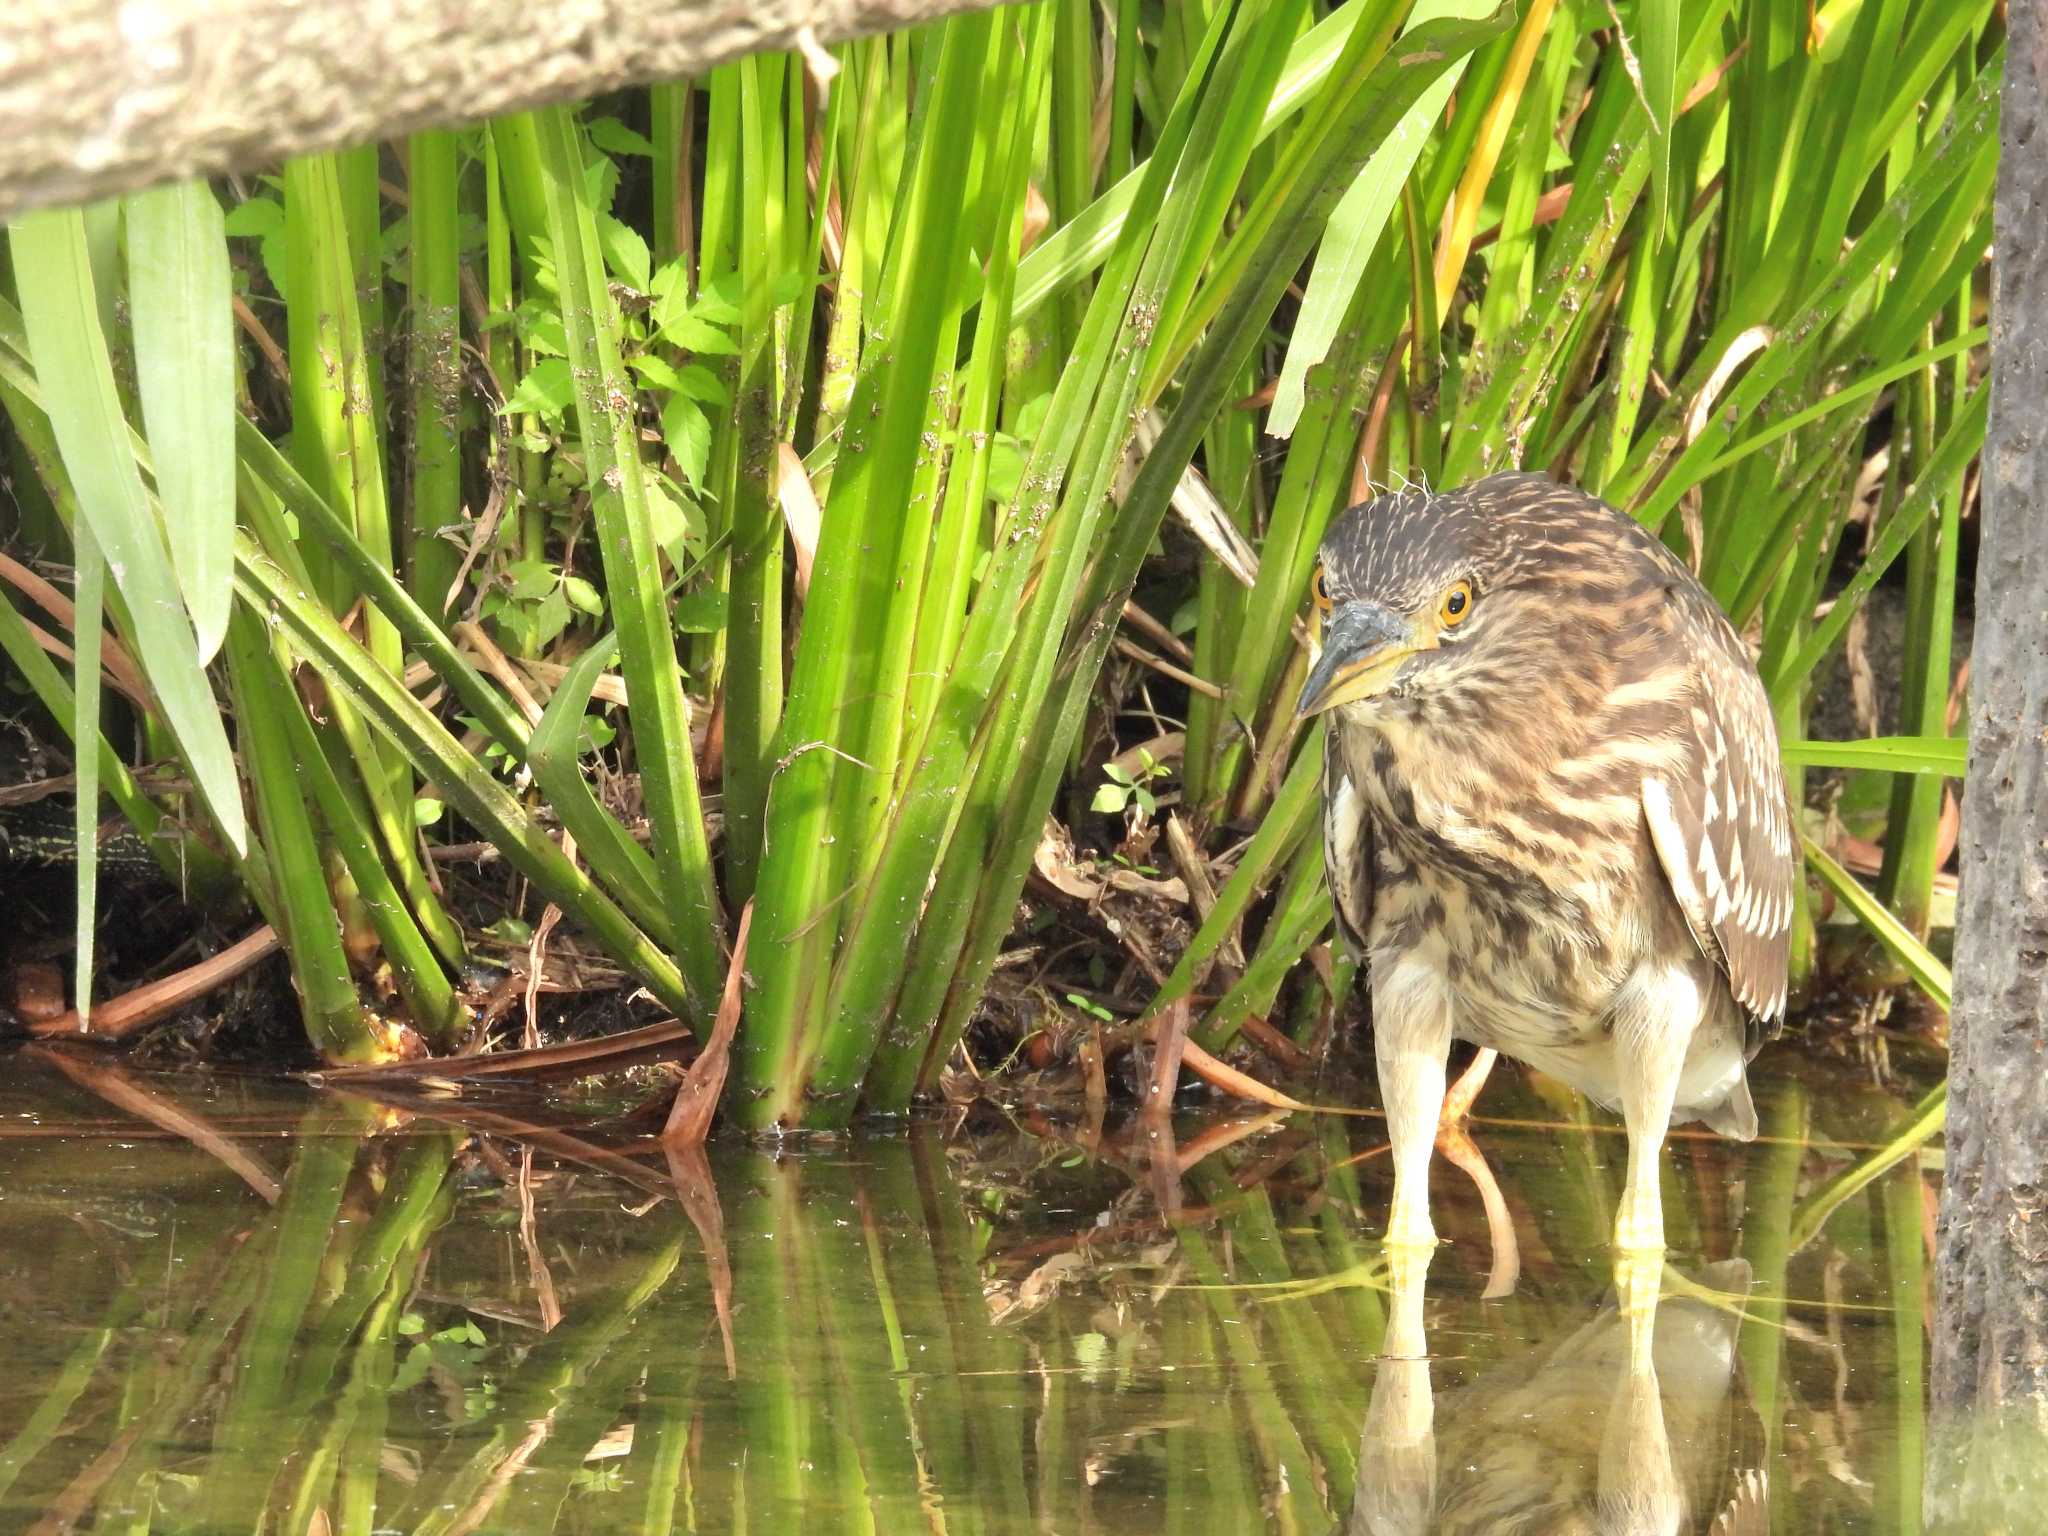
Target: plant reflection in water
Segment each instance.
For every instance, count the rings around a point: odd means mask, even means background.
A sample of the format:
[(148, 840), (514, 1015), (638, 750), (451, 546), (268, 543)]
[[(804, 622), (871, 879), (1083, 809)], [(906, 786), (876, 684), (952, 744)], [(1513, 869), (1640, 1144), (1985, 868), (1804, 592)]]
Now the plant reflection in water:
[[(1909, 1108), (1850, 1082), (1774, 1084), (1757, 1144), (1682, 1141), (1665, 1191), (1671, 1268), (1613, 1275), (1605, 1230), (1625, 1143), (1614, 1127), (1549, 1103), (1517, 1079), (1496, 1087), (1458, 1160), (1438, 1159), (1432, 1202), (1447, 1240), (1427, 1263), (1393, 1275), (1369, 1235), (1389, 1174), (1374, 1118), (1201, 1116), (1103, 1129), (1028, 1107), (919, 1122), (904, 1134), (712, 1147), (671, 1163), (636, 1119), (547, 1113), (480, 1090), (393, 1106), (232, 1079), (147, 1078), (90, 1058), (19, 1055), (0, 1069), (0, 1524), (6, 1531), (553, 1532), (1336, 1533), (1394, 1531), (1917, 1531), (1925, 1200), (1932, 1180), (1911, 1157), (1823, 1211), (1844, 1170), (1878, 1150)], [(1496, 1262), (1504, 1230), (1513, 1234), (1520, 1275)], [(1500, 1184), (1480, 1199), (1470, 1150)]]

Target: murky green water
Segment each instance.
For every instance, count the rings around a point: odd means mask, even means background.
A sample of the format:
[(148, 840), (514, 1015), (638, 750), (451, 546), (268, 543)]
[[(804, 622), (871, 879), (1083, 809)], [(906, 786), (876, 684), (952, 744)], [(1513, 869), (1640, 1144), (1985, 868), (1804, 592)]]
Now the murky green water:
[(733, 1145), (675, 1166), (625, 1126), (592, 1139), (516, 1132), (526, 1114), (496, 1100), (403, 1111), (265, 1081), (138, 1077), (15, 1054), (0, 1069), (0, 1531), (1201, 1533), (1707, 1531), (1732, 1503), (1759, 1533), (1917, 1530), (1926, 1245), (1935, 1175), (1910, 1160), (1843, 1198), (1840, 1176), (1904, 1118), (1900, 1101), (1850, 1083), (1765, 1085), (1765, 1136), (1752, 1146), (1682, 1137), (1666, 1174), (1671, 1270), (1630, 1278), (1627, 1312), (1615, 1308), (1605, 1236), (1626, 1144), (1608, 1125), (1563, 1119), (1503, 1070), (1472, 1133), (1497, 1190), (1439, 1157), (1432, 1199), (1447, 1244), (1423, 1275), (1391, 1279), (1373, 1241), (1389, 1192), (1380, 1121), (1338, 1117), (1184, 1120), (1167, 1140), (977, 1118), (772, 1152)]

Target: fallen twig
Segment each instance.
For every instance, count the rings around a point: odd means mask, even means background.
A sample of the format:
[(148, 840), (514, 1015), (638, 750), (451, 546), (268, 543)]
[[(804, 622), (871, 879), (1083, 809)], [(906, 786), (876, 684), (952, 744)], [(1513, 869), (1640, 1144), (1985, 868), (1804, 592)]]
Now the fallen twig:
[(30, 1034), (46, 1039), (68, 1035), (87, 1040), (119, 1040), (164, 1017), (242, 974), (279, 947), (278, 935), (267, 924), (224, 951), (183, 970), (144, 985), (92, 1009), (89, 1029), (83, 1025), (75, 1008), (45, 1020), (30, 1021)]
[(345, 1088), (361, 1083), (426, 1079), (455, 1081), (494, 1077), (542, 1078), (552, 1076), (587, 1076), (621, 1069), (674, 1055), (662, 1049), (691, 1036), (689, 1027), (674, 1019), (598, 1038), (556, 1045), (459, 1057), (442, 1057), (327, 1069), (310, 1075), (314, 1082)]

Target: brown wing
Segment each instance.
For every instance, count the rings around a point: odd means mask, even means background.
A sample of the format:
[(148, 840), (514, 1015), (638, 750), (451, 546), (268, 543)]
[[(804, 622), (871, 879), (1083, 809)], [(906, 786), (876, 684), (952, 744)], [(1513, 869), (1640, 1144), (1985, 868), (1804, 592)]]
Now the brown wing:
[(1371, 827), (1363, 796), (1354, 787), (1333, 732), (1326, 732), (1324, 763), (1324, 831), (1326, 880), (1332, 895), (1339, 931), (1353, 955), (1362, 962), (1366, 955), (1373, 896), (1373, 848)]
[(1725, 972), (1736, 999), (1751, 1016), (1767, 1023), (1783, 1017), (1797, 863), (1775, 725), (1766, 694), (1740, 641), (1703, 593), (1687, 593), (1684, 627), (1696, 669), (1687, 714), (1692, 741), (1687, 763), (1668, 777), (1647, 778), (1642, 789), (1645, 813), (1661, 864), (1701, 949)]

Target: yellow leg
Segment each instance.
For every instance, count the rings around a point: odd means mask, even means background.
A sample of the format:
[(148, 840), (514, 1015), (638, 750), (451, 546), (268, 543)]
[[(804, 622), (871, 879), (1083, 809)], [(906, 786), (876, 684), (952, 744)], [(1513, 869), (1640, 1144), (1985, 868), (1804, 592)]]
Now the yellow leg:
[(1374, 978), (1374, 1019), (1376, 1066), (1387, 1116), (1395, 1183), (1386, 1242), (1391, 1246), (1430, 1246), (1436, 1241), (1428, 1210), (1428, 1170), (1445, 1097), (1446, 1063), (1450, 1042), (1449, 994), (1438, 974), (1416, 961), (1403, 961), (1389, 968), (1390, 976)]
[(1640, 1365), (1649, 1362), (1665, 1264), (1661, 1250), (1625, 1250), (1616, 1255), (1613, 1275), (1620, 1311), (1628, 1326), (1632, 1361)]
[(1480, 1195), (1488, 1229), (1493, 1262), (1482, 1299), (1499, 1299), (1513, 1294), (1519, 1278), (1519, 1246), (1512, 1219), (1499, 1186), (1482, 1152), (1464, 1128), (1446, 1121), (1439, 1130), (1435, 1148), (1472, 1180)]
[(1697, 988), (1687, 971), (1670, 970), (1633, 984), (1629, 1010), (1617, 1017), (1614, 1030), (1623, 1112), (1629, 1140), (1627, 1175), (1616, 1225), (1615, 1246), (1622, 1253), (1661, 1253), (1664, 1243), (1659, 1174), (1662, 1150), (1690, 1040), (1700, 1014)]
[(1622, 1253), (1661, 1253), (1665, 1245), (1661, 1208), (1660, 1172), (1661, 1150), (1665, 1127), (1660, 1125), (1654, 1132), (1640, 1131), (1632, 1121), (1629, 1128), (1630, 1141), (1627, 1176), (1616, 1223), (1615, 1246)]
[(1484, 1086), (1497, 1060), (1497, 1052), (1489, 1048), (1479, 1050), (1455, 1083), (1447, 1091), (1441, 1115), (1441, 1122), (1447, 1126), (1456, 1125), (1467, 1117), (1476, 1098)]

